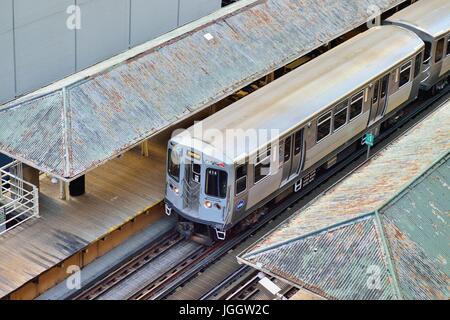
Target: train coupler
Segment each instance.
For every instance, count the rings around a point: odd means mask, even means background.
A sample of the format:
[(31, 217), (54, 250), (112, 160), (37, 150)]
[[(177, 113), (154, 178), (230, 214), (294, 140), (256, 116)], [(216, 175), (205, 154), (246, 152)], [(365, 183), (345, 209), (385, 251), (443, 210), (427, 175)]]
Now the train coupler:
[(217, 229), (215, 229), (216, 232), (216, 236), (218, 240), (222, 241), (226, 240), (226, 231), (222, 231)]
[(166, 202), (165, 207), (165, 213), (167, 216), (171, 216), (172, 214), (172, 209)]

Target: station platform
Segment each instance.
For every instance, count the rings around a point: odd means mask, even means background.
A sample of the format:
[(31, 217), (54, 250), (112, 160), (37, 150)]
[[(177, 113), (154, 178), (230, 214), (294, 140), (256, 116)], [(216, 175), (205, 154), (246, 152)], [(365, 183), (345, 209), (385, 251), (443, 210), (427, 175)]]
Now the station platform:
[[(105, 275), (111, 268), (132, 257), (146, 248), (148, 244), (156, 241), (175, 227), (176, 221), (173, 217), (164, 217), (149, 226), (112, 250), (88, 265), (81, 270), (81, 286), (91, 283)], [(65, 281), (63, 281), (35, 299), (37, 300), (66, 300), (80, 292), (76, 289), (68, 288)]]
[(142, 156), (140, 148), (136, 148), (86, 174), (86, 194), (66, 201), (59, 199), (59, 184), (53, 184), (47, 175), (41, 175), (39, 201), (40, 218), (30, 220), (6, 233), (0, 237), (0, 297), (15, 299), (31, 299), (46, 291), (67, 277), (67, 267), (71, 265), (84, 266), (115, 247), (138, 231), (159, 220), (163, 215), (163, 208), (160, 204), (164, 196), (166, 137), (160, 137), (148, 141), (149, 157)]

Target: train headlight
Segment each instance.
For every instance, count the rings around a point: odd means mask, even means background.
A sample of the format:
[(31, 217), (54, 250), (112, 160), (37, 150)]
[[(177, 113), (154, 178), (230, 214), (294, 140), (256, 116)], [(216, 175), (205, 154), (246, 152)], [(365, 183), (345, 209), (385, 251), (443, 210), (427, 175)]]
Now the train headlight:
[(178, 196), (180, 195), (180, 191), (178, 187), (174, 187), (173, 189), (174, 193)]
[(204, 203), (205, 208), (210, 209), (211, 209), (213, 205), (211, 201), (206, 200)]

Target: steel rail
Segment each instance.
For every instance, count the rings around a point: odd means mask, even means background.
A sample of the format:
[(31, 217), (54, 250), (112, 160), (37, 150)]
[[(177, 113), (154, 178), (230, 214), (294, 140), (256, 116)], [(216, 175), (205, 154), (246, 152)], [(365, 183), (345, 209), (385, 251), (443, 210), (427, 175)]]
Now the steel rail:
[(169, 232), (157, 241), (153, 243), (142, 251), (121, 265), (107, 272), (106, 275), (90, 283), (83, 291), (72, 296), (70, 299), (77, 300), (94, 300), (103, 294), (108, 291), (131, 275), (174, 246), (182, 240), (182, 237), (176, 232)]

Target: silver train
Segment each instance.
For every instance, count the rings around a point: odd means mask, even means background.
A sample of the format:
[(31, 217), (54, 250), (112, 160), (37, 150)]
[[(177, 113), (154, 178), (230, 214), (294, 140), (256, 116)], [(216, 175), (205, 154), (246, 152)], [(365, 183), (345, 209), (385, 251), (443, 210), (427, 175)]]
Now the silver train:
[(427, 90), (444, 86), (450, 74), (450, 0), (422, 0), (389, 18), (382, 26), (372, 28), (324, 54), (172, 138), (168, 143), (167, 182), (165, 202), (167, 215), (176, 213), (184, 224), (186, 230), (192, 231), (194, 227), (207, 229), (216, 239), (224, 240), (228, 231), (264, 204), (285, 192), (299, 192), (314, 180), (321, 170), (330, 168), (353, 149), (349, 147), (360, 143), (361, 138), (368, 132), (378, 135), (381, 124), (401, 110), (405, 106), (417, 98), (420, 89)]

